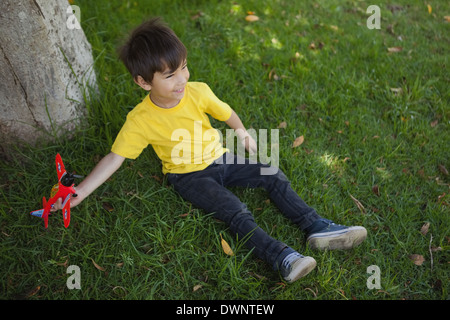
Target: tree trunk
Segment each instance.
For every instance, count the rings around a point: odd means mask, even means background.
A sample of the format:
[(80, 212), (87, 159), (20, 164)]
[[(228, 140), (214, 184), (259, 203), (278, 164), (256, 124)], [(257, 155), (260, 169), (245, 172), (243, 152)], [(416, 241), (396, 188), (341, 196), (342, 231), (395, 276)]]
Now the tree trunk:
[(95, 88), (96, 84), (91, 47), (73, 14), (75, 7), (70, 7), (68, 0), (0, 0), (0, 7), (0, 151), (6, 151), (8, 142), (26, 141), (34, 145), (44, 137), (66, 134), (80, 122), (86, 110), (84, 106), (88, 92), (87, 87)]

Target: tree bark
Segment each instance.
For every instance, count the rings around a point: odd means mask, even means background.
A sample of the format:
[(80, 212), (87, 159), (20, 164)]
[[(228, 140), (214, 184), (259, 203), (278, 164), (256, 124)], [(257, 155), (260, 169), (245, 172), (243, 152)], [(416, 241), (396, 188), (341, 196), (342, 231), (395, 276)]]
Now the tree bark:
[(68, 133), (80, 122), (84, 115), (86, 98), (89, 94), (88, 87), (95, 88), (96, 84), (91, 48), (82, 29), (78, 29), (74, 21), (74, 14), (67, 0), (0, 0), (0, 141), (3, 151), (7, 150), (7, 143), (25, 141), (33, 145), (44, 138), (49, 138)]

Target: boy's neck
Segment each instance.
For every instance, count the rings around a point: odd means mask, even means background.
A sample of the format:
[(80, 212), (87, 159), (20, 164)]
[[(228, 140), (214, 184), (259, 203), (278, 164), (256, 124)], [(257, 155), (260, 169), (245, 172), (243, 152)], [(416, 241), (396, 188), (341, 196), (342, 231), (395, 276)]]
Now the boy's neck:
[(152, 96), (150, 91), (149, 97), (152, 103), (156, 106), (163, 109), (170, 109), (175, 107), (179, 104), (181, 100), (174, 100), (166, 102), (159, 101), (155, 101), (155, 100)]

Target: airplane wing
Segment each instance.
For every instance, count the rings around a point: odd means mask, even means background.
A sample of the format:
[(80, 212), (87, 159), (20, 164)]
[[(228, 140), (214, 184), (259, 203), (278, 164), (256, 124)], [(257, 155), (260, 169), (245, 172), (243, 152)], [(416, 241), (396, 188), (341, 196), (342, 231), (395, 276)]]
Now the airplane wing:
[(70, 202), (71, 194), (69, 193), (66, 197), (62, 205), (62, 211), (64, 223), (65, 228), (67, 228), (69, 226), (70, 222)]
[(40, 209), (38, 210), (33, 211), (30, 213), (33, 217), (34, 216), (41, 218), (42, 218), (44, 211), (44, 209)]
[(30, 214), (33, 216), (40, 217), (38, 218), (43, 218), (45, 223), (45, 228), (47, 228), (48, 224), (49, 207), (48, 209), (47, 206), (47, 201), (45, 197), (43, 197), (43, 209), (36, 210), (31, 212)]
[(66, 172), (65, 167), (63, 163), (62, 159), (59, 153), (56, 156), (55, 160), (57, 173), (58, 179), (59, 182), (61, 178)]

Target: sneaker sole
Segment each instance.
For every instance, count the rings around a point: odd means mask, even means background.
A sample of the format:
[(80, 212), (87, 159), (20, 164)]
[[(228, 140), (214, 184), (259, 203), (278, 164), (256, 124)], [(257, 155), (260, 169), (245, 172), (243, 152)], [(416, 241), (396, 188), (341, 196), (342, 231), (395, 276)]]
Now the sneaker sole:
[(307, 242), (311, 248), (323, 250), (327, 249), (331, 250), (338, 249), (342, 249), (344, 250), (353, 248), (357, 246), (365, 240), (367, 236), (367, 230), (363, 227), (358, 226), (354, 226), (346, 229), (333, 232), (327, 232), (314, 234), (307, 238)]
[(305, 258), (301, 258), (294, 262), (292, 266), (292, 270), (288, 276), (284, 278), (288, 283), (291, 283), (305, 276), (313, 270), (316, 266), (316, 261), (314, 258), (310, 257), (303, 257)]

